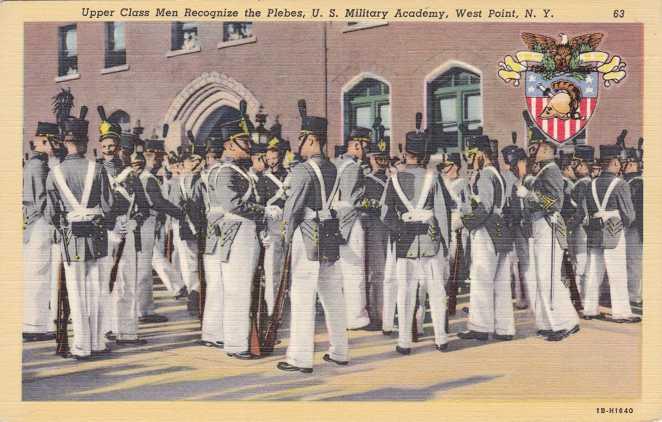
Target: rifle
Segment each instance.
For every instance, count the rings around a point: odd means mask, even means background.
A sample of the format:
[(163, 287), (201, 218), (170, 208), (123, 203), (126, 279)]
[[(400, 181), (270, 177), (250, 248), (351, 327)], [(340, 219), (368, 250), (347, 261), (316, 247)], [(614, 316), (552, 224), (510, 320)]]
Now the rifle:
[(419, 297), (420, 285), (417, 285), (416, 294), (416, 300), (415, 300), (413, 316), (412, 321), (412, 342), (418, 342), (417, 318), (417, 311), (420, 304)]
[(264, 316), (266, 312), (264, 304), (264, 284), (265, 274), (263, 262), (264, 262), (264, 249), (260, 244), (260, 254), (253, 281), (253, 285), (251, 299), (250, 324), (249, 343), (249, 350), (252, 355), (258, 357), (263, 355), (262, 349), (263, 349), (264, 336), (262, 335), (264, 330)]
[(271, 318), (268, 322), (265, 332), (264, 339), (262, 346), (262, 350), (264, 354), (268, 354), (272, 353), (276, 342), (277, 332), (282, 320), (285, 301), (289, 287), (289, 282), (291, 262), (291, 245), (289, 245), (287, 251), (285, 259), (279, 287), (277, 294), (273, 312)]
[(70, 351), (68, 340), (68, 331), (67, 327), (70, 314), (70, 308), (69, 304), (65, 278), (64, 262), (61, 262), (58, 271), (58, 297), (56, 327), (56, 354), (65, 357), (69, 357)]
[(200, 285), (199, 305), (198, 312), (198, 317), (202, 324), (204, 313), (204, 309), (206, 298), (206, 282), (204, 260), (205, 244), (205, 240), (204, 233), (200, 232), (198, 239), (198, 273)]
[(575, 272), (570, 258), (570, 254), (565, 249), (562, 261), (562, 272), (564, 272), (566, 277), (568, 281), (568, 287), (570, 291), (571, 300), (577, 312), (583, 311), (583, 307), (581, 297), (579, 293), (577, 284), (576, 283), (576, 277)]
[(462, 244), (461, 229), (455, 231), (456, 239), (456, 249), (454, 258), (451, 269), (449, 281), (447, 315), (455, 315), (456, 313), (457, 297), (459, 282), (458, 278), (460, 273), (460, 269), (464, 253)]

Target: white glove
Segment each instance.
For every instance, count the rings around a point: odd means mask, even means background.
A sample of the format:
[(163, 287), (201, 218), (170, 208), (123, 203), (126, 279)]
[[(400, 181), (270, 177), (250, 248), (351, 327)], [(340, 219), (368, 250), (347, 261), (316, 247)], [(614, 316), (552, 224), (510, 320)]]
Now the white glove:
[(262, 245), (265, 247), (269, 247), (271, 245), (272, 241), (271, 237), (268, 233), (262, 232), (259, 237), (260, 237)]
[(414, 210), (407, 212), (402, 215), (402, 220), (405, 222), (427, 222), (431, 220), (433, 216), (432, 210), (424, 210), (414, 209)]
[(113, 230), (112, 233), (119, 238), (120, 238), (126, 235), (128, 231), (127, 226), (127, 221), (125, 216), (121, 216), (116, 219), (116, 222)]
[(461, 229), (463, 226), (462, 220), (461, 220), (459, 212), (452, 212), (451, 215), (451, 229), (454, 233), (457, 230)]
[(129, 220), (126, 224), (126, 228), (127, 232), (133, 232), (137, 227), (138, 226), (136, 221), (134, 220)]
[(517, 197), (521, 198), (525, 198), (529, 193), (529, 191), (526, 187), (522, 185), (518, 185), (516, 191), (516, 193)]
[(481, 200), (479, 196), (477, 195), (471, 195), (470, 199), (472, 200), (470, 201), (477, 203), (481, 203)]
[(283, 213), (282, 209), (277, 206), (273, 205), (270, 205), (265, 208), (265, 214), (270, 218), (273, 220), (278, 220), (282, 219), (282, 215)]
[(115, 182), (119, 184), (119, 183), (123, 183), (126, 179), (132, 172), (133, 171), (132, 167), (127, 167), (115, 178)]

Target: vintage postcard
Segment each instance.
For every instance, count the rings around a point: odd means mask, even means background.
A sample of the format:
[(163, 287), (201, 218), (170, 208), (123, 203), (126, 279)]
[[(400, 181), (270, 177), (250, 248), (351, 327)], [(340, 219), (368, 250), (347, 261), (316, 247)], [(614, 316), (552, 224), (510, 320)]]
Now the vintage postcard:
[(660, 2), (549, 3), (538, 1), (299, 2), (270, 0), (242, 2), (124, 1), (0, 2), (0, 31), (5, 51), (2, 67), (3, 191), (3, 284), (1, 421), (109, 420), (658, 420), (662, 418), (661, 289), (655, 274), (660, 251), (655, 209), (661, 204), (657, 173), (660, 97)]

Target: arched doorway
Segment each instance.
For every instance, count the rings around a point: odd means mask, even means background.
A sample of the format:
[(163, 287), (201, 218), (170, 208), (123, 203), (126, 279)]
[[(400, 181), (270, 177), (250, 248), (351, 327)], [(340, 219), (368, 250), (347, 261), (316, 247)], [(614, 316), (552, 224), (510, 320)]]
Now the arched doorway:
[(170, 150), (174, 149), (179, 145), (188, 143), (186, 136), (187, 131), (192, 130), (197, 142), (203, 143), (209, 135), (218, 133), (218, 127), (226, 121), (238, 118), (239, 114), (239, 104), (242, 99), (246, 101), (248, 115), (254, 115), (258, 112), (260, 104), (255, 96), (242, 84), (229, 76), (215, 72), (204, 73), (191, 82), (178, 93), (165, 115), (164, 122), (170, 126), (170, 130), (166, 140), (166, 149)]

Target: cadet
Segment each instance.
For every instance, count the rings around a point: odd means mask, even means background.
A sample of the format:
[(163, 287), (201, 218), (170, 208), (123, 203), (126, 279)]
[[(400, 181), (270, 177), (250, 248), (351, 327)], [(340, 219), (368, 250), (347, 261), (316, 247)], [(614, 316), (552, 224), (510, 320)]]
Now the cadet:
[[(98, 106), (97, 108), (101, 121), (99, 128), (101, 149), (102, 158), (96, 160), (105, 168), (105, 173), (108, 178), (109, 185), (114, 196), (120, 195), (115, 190), (117, 183), (115, 180), (123, 170), (125, 166), (122, 160), (119, 156), (120, 150), (119, 143), (122, 130), (120, 126), (107, 120), (106, 114), (103, 106)], [(101, 293), (102, 297), (101, 320), (101, 324), (106, 334), (114, 339), (111, 335), (114, 323), (112, 298), (110, 290), (110, 280), (117, 244), (111, 235), (114, 224), (114, 220), (106, 222), (108, 245), (108, 254), (100, 260), (100, 273), (103, 280)]]
[(510, 272), (514, 279), (515, 307), (519, 309), (526, 309), (528, 305), (528, 296), (526, 290), (526, 269), (529, 264), (529, 250), (528, 237), (523, 232), (523, 204), (522, 199), (517, 197), (515, 192), (517, 183), (526, 175), (526, 152), (521, 148), (513, 144), (504, 148), (502, 154), (505, 163), (509, 168), (502, 173), (506, 184), (506, 209), (504, 213), (507, 218), (507, 223), (514, 240), (514, 248), (511, 255)]
[(179, 206), (182, 211), (182, 219), (172, 221), (174, 237), (174, 247), (178, 256), (180, 271), (188, 292), (187, 310), (191, 316), (198, 316), (200, 309), (200, 292), (201, 288), (198, 258), (203, 206), (194, 194), (203, 165), (203, 151), (190, 144), (181, 154), (182, 161), (181, 174), (173, 178), (174, 183), (171, 202)]
[[(384, 299), (384, 273), (389, 231), (381, 220), (381, 201), (388, 179), (387, 171), (390, 157), (389, 139), (384, 138), (384, 126), (378, 125), (376, 129), (375, 141), (370, 144), (367, 156), (370, 161), (371, 172), (365, 176), (365, 194), (362, 203), (362, 221), (365, 233), (365, 248), (367, 279), (367, 309), (371, 324), (365, 329), (369, 331), (379, 331), (383, 329), (382, 317), (385, 304)], [(396, 295), (389, 291), (388, 297), (393, 299), (390, 307), (394, 309)], [(393, 315), (389, 309), (387, 315)]]
[(491, 145), (488, 137), (483, 135), (468, 140), (466, 146), (466, 153), (469, 167), (478, 169), (471, 184), (472, 195), (470, 209), (465, 208), (462, 218), (465, 226), (470, 232), (471, 245), (470, 292), (470, 310), (468, 326), (469, 331), (459, 333), (458, 337), (464, 339), (487, 340), (490, 333), (495, 333), (495, 340), (512, 340), (515, 333), (513, 306), (511, 297), (509, 261), (508, 257), (513, 247), (512, 238), (504, 221), (502, 215), (506, 202), (506, 183), (493, 164)]
[[(141, 250), (138, 255), (138, 313), (139, 321), (145, 323), (160, 323), (168, 321), (167, 317), (154, 313), (152, 267), (156, 270), (159, 276), (166, 286), (172, 286), (173, 280), (178, 281), (179, 277), (163, 256), (162, 249), (157, 247), (157, 237), (163, 237), (163, 226), (166, 215), (178, 219), (182, 219), (182, 211), (176, 206), (163, 197), (161, 184), (155, 173), (161, 165), (158, 156), (164, 142), (157, 139), (148, 139), (146, 143), (146, 151), (144, 155), (136, 155), (131, 165), (137, 175), (145, 194), (149, 209), (149, 215), (142, 224), (140, 228)], [(155, 254), (158, 265), (155, 265)]]
[(84, 120), (87, 109), (84, 107), (79, 118), (70, 117), (62, 122), (63, 140), (68, 154), (60, 165), (53, 168), (46, 181), (46, 187), (48, 195), (46, 214), (61, 233), (62, 254), (65, 260), (64, 266), (74, 334), (74, 339), (71, 351), (73, 357), (80, 360), (89, 359), (91, 355), (110, 352), (106, 346), (99, 318), (100, 308), (102, 278), (100, 274), (99, 260), (107, 255), (107, 233), (103, 225), (104, 218), (112, 218), (113, 199), (103, 166), (84, 158), (82, 154), (86, 150), (88, 121)]
[(220, 228), (211, 209), (216, 204), (215, 187), (218, 182), (217, 177), (221, 168), (228, 160), (222, 157), (223, 143), (220, 138), (210, 137), (207, 141), (207, 167), (201, 172), (200, 183), (198, 183), (198, 194), (202, 199), (207, 219), (205, 238), (205, 247), (203, 259), (205, 278), (205, 299), (202, 323), (202, 334), (199, 343), (204, 346), (220, 348), (224, 347), (223, 313), (224, 295), (224, 290), (221, 266), (221, 249), (219, 245)]
[(399, 336), (396, 351), (405, 355), (411, 353), (412, 329), (417, 291), (419, 285), (428, 292), (435, 339), (435, 348), (440, 351), (447, 351), (447, 334), (445, 329), (446, 301), (444, 284), (447, 278), (448, 252), (451, 234), (449, 204), (446, 203), (441, 180), (433, 169), (425, 169), (429, 156), (429, 141), (424, 133), (411, 131), (406, 134), (405, 154), (405, 167), (391, 176), (387, 184), (382, 211), (382, 219), (396, 240), (396, 258), (395, 269), (398, 282), (397, 304), (399, 317)]
[(238, 120), (225, 123), (221, 128), (221, 136), (224, 141), (224, 160), (217, 171), (210, 175), (208, 192), (210, 204), (207, 219), (209, 223), (217, 226), (218, 236), (212, 246), (218, 249), (223, 289), (223, 334), (224, 348), (228, 355), (240, 359), (250, 359), (248, 339), (250, 330), (249, 323), (249, 315), (251, 299), (251, 290), (260, 252), (256, 222), (263, 218), (263, 208), (256, 202), (254, 181), (248, 173), (250, 165), (251, 149), (250, 133), (244, 130)]
[(334, 197), (331, 206), (337, 212), (340, 224), (340, 230), (344, 240), (340, 247), (340, 267), (343, 279), (343, 292), (346, 303), (348, 329), (362, 329), (369, 325), (370, 321), (366, 307), (365, 254), (365, 234), (359, 217), (361, 204), (365, 190), (365, 175), (366, 170), (365, 155), (371, 136), (370, 129), (359, 127), (353, 128), (346, 143), (346, 150), (340, 159), (333, 160), (338, 170), (337, 176), (339, 180), (337, 193)]
[(629, 184), (633, 203), (635, 211), (635, 217), (634, 221), (630, 226), (625, 228), (628, 283), (628, 287), (630, 295), (630, 301), (636, 305), (641, 306), (642, 302), (642, 286), (641, 282), (642, 268), (643, 240), (643, 193), (644, 193), (642, 173), (643, 165), (643, 148), (642, 150), (643, 139), (640, 138), (638, 148), (628, 148), (626, 151), (627, 155), (625, 167), (623, 172), (625, 181)]
[[(142, 146), (138, 145), (129, 158), (130, 166), (125, 169), (115, 179), (116, 184), (115, 188), (116, 196), (114, 211), (117, 217), (115, 227), (111, 234), (117, 246), (114, 258), (116, 269), (116, 279), (110, 281), (113, 285), (112, 294), (114, 322), (113, 331), (117, 344), (124, 345), (140, 345), (145, 344), (146, 340), (138, 338), (138, 308), (139, 296), (138, 259), (144, 245), (141, 234), (141, 227), (143, 223), (149, 216), (149, 206), (141, 183), (138, 177), (139, 173), (144, 166), (145, 159), (142, 153)], [(121, 137), (125, 146), (135, 141), (135, 134), (123, 133)]]
[(53, 302), (52, 298), (51, 273), (51, 235), (48, 219), (44, 213), (46, 208), (47, 201), (46, 182), (49, 170), (48, 162), (53, 153), (53, 147), (59, 136), (59, 128), (57, 124), (38, 122), (34, 140), (30, 142), (33, 151), (32, 156), (26, 163), (23, 169), (23, 224), (24, 300), (23, 337), (24, 341), (36, 341), (51, 340), (55, 338), (52, 328), (52, 314), (49, 310), (49, 300), (52, 308), (57, 306), (57, 300)]
[(578, 316), (571, 302), (569, 290), (561, 281), (561, 267), (563, 251), (567, 246), (565, 223), (560, 215), (563, 198), (563, 179), (559, 168), (554, 160), (555, 145), (546, 139), (531, 141), (530, 157), (535, 160), (539, 169), (527, 188), (523, 183), (517, 185), (516, 195), (524, 200), (526, 215), (531, 224), (530, 255), (529, 273), (527, 275), (527, 281), (530, 285), (529, 292), (529, 301), (536, 319), (539, 334), (545, 337), (549, 341), (559, 341), (579, 331)]
[(307, 115), (305, 101), (299, 100), (299, 109), (302, 121), (299, 139), (299, 155), (306, 161), (293, 167), (289, 183), (289, 192), (283, 211), (286, 244), (291, 248), (291, 283), (290, 292), (291, 312), (290, 337), (285, 362), (279, 362), (277, 368), (286, 371), (312, 372), (314, 349), (316, 300), (317, 294), (324, 310), (329, 339), (329, 351), (322, 359), (340, 365), (347, 365), (349, 358), (345, 303), (342, 292), (342, 283), (338, 266), (340, 235), (338, 218), (330, 206), (339, 183), (336, 177), (338, 169), (322, 155), (327, 139), (327, 119)]
[(591, 181), (590, 172), (590, 168), (594, 159), (594, 147), (587, 145), (577, 145), (573, 154), (572, 161), (573, 172), (576, 179), (570, 195), (571, 202), (579, 214), (569, 220), (568, 230), (569, 240), (568, 240), (570, 252), (574, 262), (576, 282), (581, 296), (584, 296), (587, 275), (589, 271), (587, 239), (587, 234), (584, 223), (585, 212), (579, 208), (584, 202), (585, 196), (590, 193), (590, 185)]
[[(159, 139), (155, 132), (152, 138), (146, 141), (145, 152), (146, 165), (143, 173), (147, 172), (154, 176), (154, 178), (142, 176), (141, 180), (153, 181), (145, 184), (145, 188), (147, 196), (157, 214), (155, 219), (154, 244), (152, 259), (152, 265), (161, 281), (176, 298), (184, 297), (188, 295), (180, 273), (166, 257), (166, 235), (169, 230), (169, 221), (173, 218), (181, 218), (181, 210), (175, 211), (176, 206), (167, 199), (169, 186), (165, 186), (162, 176), (158, 175), (163, 164), (164, 148), (164, 140), (168, 131), (168, 125), (163, 125), (163, 139)], [(144, 299), (148, 309), (152, 308), (153, 292), (146, 289), (142, 292), (148, 294)], [(156, 182), (160, 193), (153, 191), (155, 185), (151, 182)], [(176, 212), (177, 216), (173, 217)]]
[(267, 144), (267, 149), (265, 155), (265, 163), (267, 168), (263, 173), (263, 177), (259, 179), (256, 187), (263, 203), (270, 211), (266, 220), (265, 234), (262, 239), (264, 248), (265, 293), (264, 297), (267, 307), (268, 316), (272, 315), (278, 290), (280, 286), (281, 274), (285, 257), (285, 249), (284, 240), (281, 232), (282, 218), (282, 210), (284, 206), (286, 197), (284, 184), (289, 173), (283, 166), (283, 159), (289, 148), (289, 143), (281, 138), (280, 123), (275, 123), (270, 129), (270, 139)]
[(592, 319), (599, 316), (599, 290), (606, 271), (609, 281), (611, 304), (611, 320), (615, 322), (640, 322), (641, 318), (633, 316), (630, 305), (627, 282), (626, 242), (623, 229), (631, 225), (636, 216), (630, 193), (630, 186), (618, 176), (621, 168), (620, 157), (623, 152), (619, 145), (600, 145), (600, 163), (602, 167), (601, 174), (591, 182), (589, 194), (584, 198), (588, 222), (587, 228), (590, 272), (588, 276), (584, 300), (584, 319)]

